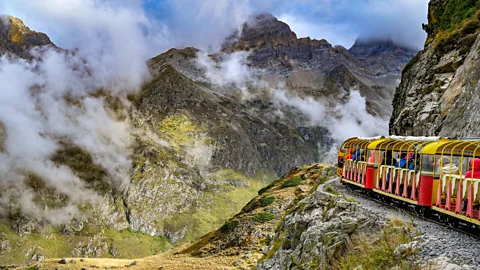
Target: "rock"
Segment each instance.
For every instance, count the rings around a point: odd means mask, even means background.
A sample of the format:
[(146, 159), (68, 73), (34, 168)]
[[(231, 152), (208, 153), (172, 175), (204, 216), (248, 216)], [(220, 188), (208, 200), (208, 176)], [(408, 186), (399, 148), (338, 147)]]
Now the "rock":
[(418, 249), (419, 245), (420, 244), (416, 241), (412, 241), (412, 242), (406, 244), (402, 244), (396, 247), (394, 251), (394, 256), (398, 259), (400, 259), (406, 256), (410, 256)]
[(76, 260), (70, 260), (69, 263), (72, 264), (76, 264)]
[(242, 261), (244, 260), (241, 259), (237, 260), (234, 264), (234, 266), (238, 266), (242, 264), (244, 262)]
[(68, 264), (68, 262), (67, 258), (63, 258), (58, 262), (61, 264)]
[[(446, 40), (436, 40), (437, 33), (430, 33), (424, 49), (412, 60), (403, 73), (402, 81), (395, 93), (394, 100), (394, 109), (390, 121), (390, 134), (414, 136), (427, 136), (460, 137), (478, 136), (480, 129), (477, 120), (480, 116), (480, 87), (478, 70), (480, 66), (479, 53), (477, 49), (480, 43), (480, 36), (478, 32), (460, 31), (458, 35)], [(430, 1), (429, 12), (436, 9), (441, 9), (446, 1)], [(432, 15), (428, 17), (431, 25), (437, 24), (436, 18)], [(451, 44), (445, 47), (441, 44)], [(463, 24), (459, 21), (458, 26)]]

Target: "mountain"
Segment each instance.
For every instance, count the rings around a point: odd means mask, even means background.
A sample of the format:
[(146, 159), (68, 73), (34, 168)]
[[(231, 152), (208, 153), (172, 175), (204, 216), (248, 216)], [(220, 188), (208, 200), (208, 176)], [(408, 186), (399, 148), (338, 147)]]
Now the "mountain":
[(0, 56), (8, 52), (22, 58), (31, 58), (31, 49), (40, 46), (54, 45), (46, 34), (33, 31), (24, 25), (23, 21), (17, 18), (0, 14)]
[(334, 47), (324, 39), (298, 38), (288, 25), (277, 20), (274, 16), (267, 14), (253, 16), (243, 26), (241, 33), (237, 31), (228, 39), (221, 50), (225, 52), (246, 51), (250, 52), (248, 59), (251, 66), (264, 70), (267, 76), (273, 76), (274, 83), (284, 83), (291, 89), (299, 93), (335, 102), (339, 100), (348, 100), (351, 89), (357, 89), (368, 100), (367, 109), (369, 113), (382, 117), (391, 115), (391, 101), (394, 91), (400, 79), (403, 67), (417, 51), (396, 44), (389, 40), (357, 40), (353, 46), (348, 51), (341, 47)]
[(436, 135), (452, 137), (463, 136), (478, 136), (480, 131), (478, 114), (480, 110), (478, 104), (479, 98), (479, 82), (480, 76), (478, 72), (480, 65), (478, 58), (479, 32), (480, 21), (477, 1), (467, 1), (459, 7), (457, 1), (441, 0), (429, 1), (428, 24), (423, 25), (428, 35), (424, 49), (420, 52), (408, 63), (403, 72), (402, 81), (395, 94), (393, 102), (394, 110), (390, 122), (390, 133), (400, 135)]
[[(71, 141), (58, 140), (59, 149), (49, 159), (55, 168), (68, 167), (98, 199), (99, 203), (74, 204), (68, 196), (46, 183), (43, 175), (35, 174), (24, 167), (25, 185), (36, 206), (34, 213), (22, 211), (17, 197), (2, 201), (8, 206), (0, 214), (0, 242), (2, 246), (0, 261), (17, 262), (40, 257), (137, 257), (148, 256), (192, 240), (219, 227), (256, 195), (258, 190), (286, 173), (293, 167), (326, 159), (336, 140), (333, 133), (344, 127), (351, 128), (375, 116), (382, 120), (389, 115), (391, 98), (399, 78), (401, 67), (412, 52), (395, 45), (383, 46), (373, 41), (353, 51), (377, 51), (380, 45), (382, 53), (370, 53), (357, 56), (341, 47), (334, 47), (325, 40), (298, 38), (288, 25), (267, 14), (259, 14), (245, 23), (241, 32), (235, 32), (226, 41), (221, 51), (209, 56), (195, 48), (172, 49), (151, 59), (147, 63), (152, 77), (135, 93), (128, 94), (125, 100), (103, 88), (89, 94), (87, 98), (103, 101), (110, 114), (131, 128), (129, 153), (125, 160), (131, 160), (125, 189), (116, 186), (116, 176), (86, 148)], [(4, 51), (26, 59), (32, 58), (31, 49), (53, 48), (61, 53), (67, 53), (53, 45), (45, 34), (33, 32), (14, 18), (8, 16), (9, 22), (3, 22), (1, 29), (7, 38), (0, 43)], [(61, 209), (78, 206), (79, 214), (60, 224), (54, 224), (41, 214), (44, 210), (61, 214)], [(347, 122), (340, 122), (356, 88), (360, 93), (360, 100)], [(0, 127), (0, 143), (4, 143), (9, 130)], [(67, 104), (78, 106), (74, 96), (66, 96)], [(12, 33), (17, 29), (21, 29), (21, 38)], [(354, 115), (364, 107), (368, 110), (361, 115)], [(8, 154), (0, 144), (0, 154)]]

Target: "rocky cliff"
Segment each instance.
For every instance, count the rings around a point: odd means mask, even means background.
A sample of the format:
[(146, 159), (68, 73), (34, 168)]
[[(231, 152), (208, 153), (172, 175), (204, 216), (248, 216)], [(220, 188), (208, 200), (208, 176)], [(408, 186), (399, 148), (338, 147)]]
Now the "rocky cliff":
[[(334, 48), (326, 40), (298, 39), (288, 26), (270, 15), (259, 15), (246, 23), (242, 32), (233, 34), (227, 41), (222, 51), (209, 56), (194, 48), (172, 49), (150, 60), (148, 64), (152, 77), (135, 93), (129, 94), (126, 100), (103, 89), (91, 93), (87, 98), (103, 100), (110, 114), (118, 120), (131, 127), (129, 160), (133, 163), (124, 170), (129, 174), (126, 187), (120, 188), (113, 184), (118, 180), (89, 151), (69, 141), (58, 140), (59, 150), (49, 158), (55, 167), (68, 167), (85, 186), (99, 196), (99, 203), (77, 205), (81, 213), (60, 224), (54, 224), (38, 212), (59, 210), (72, 205), (70, 198), (47, 184), (41, 176), (24, 170), (25, 186), (37, 207), (36, 214), (22, 212), (19, 200), (8, 190), (0, 192), (7, 200), (1, 201), (7, 206), (0, 214), (0, 261), (15, 262), (46, 257), (80, 256), (87, 257), (138, 257), (151, 255), (196, 238), (220, 226), (253, 198), (259, 189), (289, 171), (290, 167), (320, 161), (322, 153), (334, 143), (328, 128), (312, 120), (312, 116), (292, 105), (279, 105), (272, 97), (277, 88), (289, 93), (284, 100), (302, 98), (317, 106), (337, 107), (348, 102), (353, 88), (367, 98), (366, 108), (373, 115), (384, 117), (390, 113), (388, 106), (400, 70), (411, 51), (389, 43), (380, 46), (374, 42), (354, 46), (351, 53), (341, 48)], [(30, 60), (32, 50), (54, 46), (45, 34), (33, 32), (17, 19), (9, 17), (8, 21), (3, 19), (0, 29), (5, 38), (0, 41), (0, 53), (8, 53)], [(248, 77), (244, 82), (222, 77), (220, 82), (211, 78), (230, 57), (247, 55), (241, 69), (247, 69)], [(0, 122), (0, 154), (8, 154), (2, 145), (9, 132)], [(73, 106), (78, 106), (78, 101), (69, 96), (64, 98)]]
[(29, 58), (32, 56), (30, 50), (35, 47), (41, 46), (54, 45), (46, 34), (33, 31), (28, 28), (20, 19), (13, 17), (0, 14), (0, 56), (8, 52), (16, 55), (22, 58)]
[(403, 72), (402, 81), (396, 92), (393, 100), (394, 110), (390, 122), (390, 133), (401, 135), (429, 135), (452, 136), (478, 136), (480, 131), (478, 119), (479, 113), (478, 103), (479, 97), (478, 85), (479, 76), (478, 69), (480, 64), (478, 50), (480, 40), (478, 31), (480, 24), (478, 9), (480, 8), (478, 1), (435, 0), (429, 3), (428, 24), (423, 26), (428, 35), (424, 50), (419, 53), (408, 63)]

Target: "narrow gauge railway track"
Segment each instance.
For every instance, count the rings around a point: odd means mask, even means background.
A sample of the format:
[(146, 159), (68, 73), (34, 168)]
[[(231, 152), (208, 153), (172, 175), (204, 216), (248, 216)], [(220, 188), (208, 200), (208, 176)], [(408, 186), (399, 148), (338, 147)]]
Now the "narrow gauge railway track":
[[(458, 227), (446, 225), (446, 224), (435, 219), (436, 215), (431, 215), (431, 217), (426, 217), (418, 212), (414, 205), (405, 204), (403, 202), (390, 197), (379, 195), (378, 197), (370, 196), (366, 194), (365, 190), (349, 184), (345, 182), (344, 186), (349, 192), (353, 192), (358, 195), (366, 199), (380, 204), (388, 208), (393, 210), (398, 211), (411, 217), (418, 218), (424, 221), (430, 222), (438, 225), (469, 236), (474, 238), (480, 241), (480, 236), (474, 232), (477, 229), (460, 224)], [(382, 200), (382, 198), (386, 200)]]

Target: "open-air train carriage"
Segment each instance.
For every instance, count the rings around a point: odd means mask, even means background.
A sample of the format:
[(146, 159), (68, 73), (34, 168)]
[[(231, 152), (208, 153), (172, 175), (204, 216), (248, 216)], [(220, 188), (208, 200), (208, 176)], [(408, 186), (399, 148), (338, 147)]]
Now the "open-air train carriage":
[[(361, 189), (371, 196), (394, 199), (405, 204), (414, 206), (418, 211), (426, 215), (431, 212), (442, 220), (454, 225), (460, 220), (468, 224), (480, 226), (480, 138), (452, 139), (436, 137), (407, 137), (391, 136), (367, 138), (354, 137), (344, 142), (339, 150), (338, 171), (341, 182)], [(476, 162), (472, 162), (472, 169), (469, 165), (474, 158), (479, 158)]]
[[(480, 186), (480, 140), (454, 140), (425, 147), (422, 152), (423, 156), (422, 161), (425, 161), (422, 167), (422, 173), (433, 179), (433, 188), (432, 192), (433, 200), (432, 210), (438, 213), (442, 219), (449, 223), (453, 223), (453, 225), (460, 220), (471, 224), (480, 225), (480, 216), (479, 212), (480, 202), (479, 190)], [(477, 162), (473, 161), (477, 158)]]
[[(377, 137), (367, 138), (355, 137), (349, 139), (343, 143), (339, 150), (338, 174), (341, 180), (348, 181), (361, 187), (365, 187), (366, 180), (367, 174), (367, 167), (368, 160), (367, 156), (368, 150), (368, 146), (371, 142), (384, 139), (381, 137)], [(367, 186), (371, 186), (370, 182)]]

